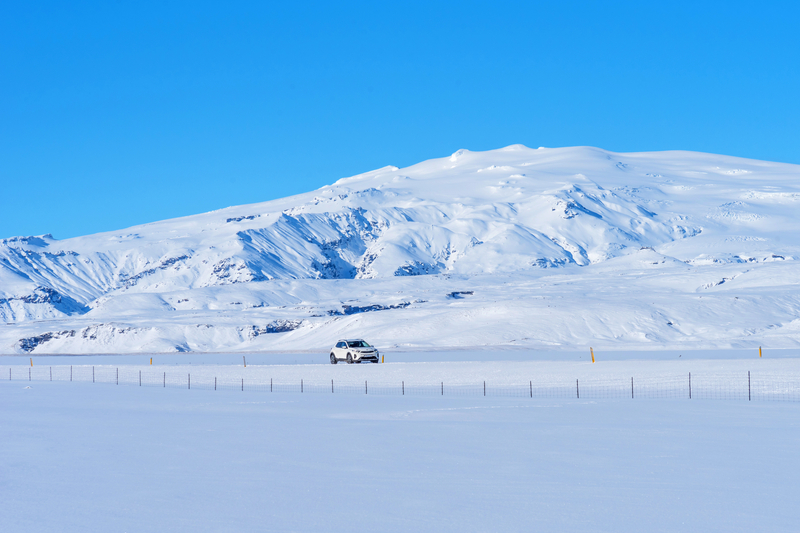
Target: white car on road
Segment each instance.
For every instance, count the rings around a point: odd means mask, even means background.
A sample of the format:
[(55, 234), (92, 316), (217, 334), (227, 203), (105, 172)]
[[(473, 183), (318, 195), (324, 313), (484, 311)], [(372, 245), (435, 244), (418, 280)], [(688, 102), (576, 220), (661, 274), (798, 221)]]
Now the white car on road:
[(360, 363), (364, 361), (369, 361), (375, 363), (379, 363), (379, 351), (362, 339), (353, 339), (351, 340), (339, 340), (331, 350), (330, 355), (331, 364), (337, 364), (338, 361), (343, 360), (350, 364), (355, 363)]

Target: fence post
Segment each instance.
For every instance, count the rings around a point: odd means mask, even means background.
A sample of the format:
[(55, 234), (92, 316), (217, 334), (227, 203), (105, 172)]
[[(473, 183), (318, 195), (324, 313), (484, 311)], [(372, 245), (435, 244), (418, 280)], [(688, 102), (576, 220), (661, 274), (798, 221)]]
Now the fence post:
[(165, 389), (165, 373), (164, 371), (163, 380), (163, 386)]
[(92, 369), (93, 367), (93, 383), (95, 383), (95, 369), (93, 365)]
[(532, 381), (533, 380), (529, 381), (530, 392), (530, 396), (532, 399)]
[(139, 384), (141, 387), (141, 369), (139, 372)]
[(443, 395), (443, 381), (441, 384), (441, 395)]
[(483, 385), (483, 395), (486, 396), (486, 383), (484, 380)]
[(272, 377), (270, 380), (270, 392), (273, 392)]
[(750, 371), (748, 371), (748, 401), (751, 401), (751, 386)]
[(29, 368), (29, 381), (31, 381), (31, 368)]
[(190, 373), (189, 375), (188, 373), (188, 389), (192, 388), (191, 387)]
[(401, 382), (402, 391), (402, 395), (404, 395), (404, 381)]
[(304, 391), (303, 383), (303, 379), (301, 379), (301, 393), (305, 392)]
[(634, 397), (634, 379), (635, 378), (631, 377), (631, 394), (632, 400)]
[(368, 389), (367, 382), (365, 379), (365, 394), (368, 394)]
[(693, 398), (692, 397), (691, 379), (691, 372), (689, 372), (689, 399)]
[(241, 384), (241, 391), (243, 391), (243, 379), (242, 377)]
[(578, 400), (579, 398), (579, 386), (578, 379), (576, 379), (576, 393)]
[(214, 389), (216, 392), (217, 388), (217, 377), (215, 377), (215, 385)]
[(334, 392), (334, 383), (332, 378), (331, 383), (331, 388), (333, 394)]

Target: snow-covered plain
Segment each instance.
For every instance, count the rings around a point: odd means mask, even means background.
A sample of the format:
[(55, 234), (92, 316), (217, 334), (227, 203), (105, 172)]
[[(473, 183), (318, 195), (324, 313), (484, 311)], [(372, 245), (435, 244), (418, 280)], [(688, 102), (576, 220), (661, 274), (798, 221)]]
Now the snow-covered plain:
[(800, 519), (798, 469), (800, 404), (729, 400), (605, 400), (276, 394), (104, 385), (81, 382), (16, 382), (0, 381), (0, 492), (4, 531), (52, 532), (107, 531), (593, 531), (623, 532), (659, 531), (794, 532)]
[(1, 353), (86, 353), (324, 351), (339, 337), (363, 336), (383, 348), (522, 347), (570, 350), (587, 347), (620, 349), (795, 348), (800, 344), (800, 166), (689, 152), (617, 153), (586, 147), (535, 150), (516, 145), (488, 152), (459, 151), (449, 157), (431, 160), (403, 169), (388, 167), (345, 179), (303, 195), (67, 240), (44, 236), (4, 239), (0, 244), (0, 346)]

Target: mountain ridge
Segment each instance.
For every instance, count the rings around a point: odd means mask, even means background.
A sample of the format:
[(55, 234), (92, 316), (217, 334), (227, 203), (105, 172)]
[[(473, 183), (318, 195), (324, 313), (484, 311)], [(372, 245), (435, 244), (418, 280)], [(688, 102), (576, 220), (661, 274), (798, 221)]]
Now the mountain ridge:
[[(273, 341), (283, 337), (314, 343), (312, 329), (331, 327), (333, 302), (343, 303), (359, 282), (384, 280), (372, 301), (359, 301), (355, 307), (383, 306), (385, 315), (409, 313), (423, 295), (401, 302), (391, 296), (392, 280), (423, 277), (443, 281), (455, 277), (468, 283), (488, 276), (513, 275), (525, 280), (553, 272), (576, 272), (650, 249), (671, 263), (699, 267), (782, 262), (793, 265), (800, 252), (796, 211), (800, 203), (800, 166), (681, 151), (623, 154), (590, 147), (535, 149), (514, 145), (486, 152), (459, 150), (448, 157), (425, 161), (403, 169), (390, 166), (343, 179), (308, 193), (59, 241), (49, 235), (0, 239), (0, 317), (7, 325), (0, 337), (0, 352), (57, 349), (59, 340), (82, 338), (78, 334), (57, 336), (45, 321), (110, 323), (122, 316), (120, 305), (112, 313), (110, 301), (128, 302), (127, 319), (135, 315), (139, 324), (148, 323), (148, 312), (159, 315), (158, 323), (178, 321), (172, 333), (159, 333), (159, 323), (147, 326), (156, 332), (130, 346), (132, 350), (257, 349), (259, 342), (247, 332), (266, 330), (277, 320), (290, 321), (295, 329), (270, 332)], [(214, 326), (229, 319), (211, 302), (250, 300), (251, 310), (270, 311), (269, 316), (240, 314), (242, 324), (220, 338), (193, 343), (182, 330), (194, 321), (186, 312), (200, 312)], [(341, 295), (327, 294), (330, 303), (315, 311), (326, 319), (275, 309), (281, 305), (319, 307), (320, 301), (295, 295), (324, 280), (341, 284)], [(127, 321), (102, 343), (87, 332), (85, 349), (112, 348), (125, 333)], [(247, 287), (248, 298), (239, 297), (233, 287)], [(459, 345), (455, 325), (449, 345)], [(44, 341), (23, 341), (50, 334)], [(204, 303), (190, 304), (204, 293)], [(166, 296), (186, 292), (180, 299)]]

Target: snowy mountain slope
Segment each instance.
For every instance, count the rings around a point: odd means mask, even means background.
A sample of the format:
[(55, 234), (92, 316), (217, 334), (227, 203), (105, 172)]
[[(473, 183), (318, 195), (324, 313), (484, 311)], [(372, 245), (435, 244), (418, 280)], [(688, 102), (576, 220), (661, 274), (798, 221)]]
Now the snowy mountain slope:
[[(540, 346), (587, 344), (595, 338), (622, 345), (690, 342), (721, 347), (762, 335), (755, 322), (767, 320), (763, 332), (784, 346), (798, 342), (797, 260), (800, 256), (800, 166), (705, 154), (673, 152), (619, 154), (586, 147), (535, 150), (518, 145), (486, 152), (459, 151), (449, 157), (427, 161), (404, 169), (389, 167), (348, 178), (307, 194), (73, 239), (55, 240), (50, 235), (0, 240), (0, 319), (7, 323), (0, 331), (0, 352), (59, 352), (296, 349), (325, 347), (341, 335), (366, 335), (397, 346), (442, 346), (520, 343)], [(751, 299), (740, 311), (708, 299), (700, 305), (697, 290)], [(625, 278), (612, 297), (596, 291), (615, 276)], [(661, 293), (660, 312), (639, 297), (644, 293)], [(563, 303), (555, 309), (540, 301), (556, 289)], [(530, 335), (531, 321), (546, 325), (536, 335)], [(690, 300), (700, 316), (685, 310)], [(474, 295), (447, 297), (463, 290)]]

